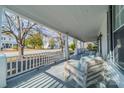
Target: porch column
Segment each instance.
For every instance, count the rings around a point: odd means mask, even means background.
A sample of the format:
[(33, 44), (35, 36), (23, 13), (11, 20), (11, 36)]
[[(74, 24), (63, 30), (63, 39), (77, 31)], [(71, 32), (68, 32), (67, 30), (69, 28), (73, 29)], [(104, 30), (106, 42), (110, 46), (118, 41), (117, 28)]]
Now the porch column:
[(64, 51), (64, 56), (67, 61), (69, 58), (69, 53), (68, 40), (68, 35), (66, 34), (64, 35), (65, 39), (64, 38), (65, 42)]
[(83, 52), (85, 49), (85, 42), (83, 42), (82, 46), (83, 48)]
[(80, 40), (80, 49), (82, 49), (82, 42)]
[(0, 54), (0, 88), (5, 87), (6, 87), (6, 83), (7, 73), (7, 67), (6, 56), (4, 54)]
[(84, 42), (80, 41), (80, 48), (81, 52), (80, 50), (81, 54), (83, 51), (83, 43)]
[(3, 13), (3, 9), (4, 8), (0, 7), (0, 50), (1, 52), (2, 44), (1, 38), (2, 36), (1, 34), (2, 30), (2, 25)]
[(75, 48), (74, 55), (77, 55), (78, 51), (77, 39), (74, 40), (75, 44)]
[[(1, 54), (0, 55), (0, 88), (3, 87), (7, 86), (6, 85), (6, 81), (7, 69), (6, 71), (7, 67), (7, 64), (5, 55)], [(0, 7), (0, 52), (1, 50), (2, 45), (1, 42), (1, 37), (2, 27), (3, 13), (3, 9), (4, 8)]]

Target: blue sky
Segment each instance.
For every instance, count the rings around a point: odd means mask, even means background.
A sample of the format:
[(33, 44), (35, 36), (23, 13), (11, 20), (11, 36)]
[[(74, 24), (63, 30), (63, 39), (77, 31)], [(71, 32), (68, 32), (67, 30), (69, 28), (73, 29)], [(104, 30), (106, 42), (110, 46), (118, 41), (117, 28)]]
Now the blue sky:
[(51, 29), (44, 27), (41, 28), (42, 33), (48, 36), (54, 37), (58, 37), (58, 33), (55, 31)]
[[(36, 28), (37, 26), (39, 31), (40, 30), (42, 34), (47, 36), (50, 37), (55, 37), (55, 38), (59, 36), (57, 31), (46, 27), (45, 26), (41, 26), (41, 25), (37, 23), (37, 24)], [(25, 27), (27, 25), (28, 19), (22, 18), (21, 19), (23, 20)], [(9, 11), (7, 11), (7, 14), (11, 16), (15, 16), (15, 14), (14, 14)], [(4, 17), (3, 21), (4, 19), (3, 23), (5, 26), (7, 22), (5, 16)], [(69, 37), (69, 42), (70, 42), (74, 39), (72, 37)], [(16, 31), (18, 30), (15, 29), (15, 33), (18, 33)], [(33, 21), (30, 21), (30, 23), (33, 23)]]

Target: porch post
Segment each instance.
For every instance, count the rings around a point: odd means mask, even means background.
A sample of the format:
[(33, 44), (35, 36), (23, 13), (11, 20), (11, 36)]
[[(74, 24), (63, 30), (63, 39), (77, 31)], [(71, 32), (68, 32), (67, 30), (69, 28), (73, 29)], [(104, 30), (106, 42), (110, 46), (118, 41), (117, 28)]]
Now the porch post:
[(1, 34), (2, 30), (2, 26), (3, 14), (3, 9), (4, 8), (0, 7), (0, 50), (1, 52), (2, 44), (1, 38), (2, 36)]
[[(1, 54), (0, 55), (0, 88), (3, 87), (7, 86), (6, 85), (6, 81), (7, 69), (7, 64), (5, 55)], [(4, 8), (0, 7), (0, 52), (1, 50), (2, 45), (1, 42), (1, 37), (2, 27), (3, 13), (3, 9)]]
[(77, 39), (74, 40), (75, 44), (75, 48), (74, 55), (77, 55), (78, 51), (77, 52), (78, 47), (77, 46)]
[(85, 49), (84, 50), (85, 46), (84, 48), (85, 43), (84, 41), (82, 47), (83, 45), (83, 52)]
[(63, 35), (65, 36), (65, 40), (64, 53), (65, 59), (68, 60), (69, 58), (69, 53), (68, 40), (68, 35), (67, 34)]
[(82, 42), (80, 40), (80, 49), (82, 49)]
[(6, 81), (7, 71), (7, 67), (6, 56), (2, 54), (0, 54), (0, 88), (5, 87), (6, 87)]
[(83, 43), (84, 42), (80, 41), (80, 51), (82, 54), (83, 50)]

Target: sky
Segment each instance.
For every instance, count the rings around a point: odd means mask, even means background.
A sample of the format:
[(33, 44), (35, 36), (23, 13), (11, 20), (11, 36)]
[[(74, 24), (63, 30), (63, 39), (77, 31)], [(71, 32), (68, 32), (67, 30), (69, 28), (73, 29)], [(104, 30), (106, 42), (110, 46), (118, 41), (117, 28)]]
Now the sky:
[(48, 36), (54, 37), (58, 37), (58, 33), (55, 31), (51, 29), (44, 27), (41, 28), (42, 33)]
[[(38, 27), (38, 30), (41, 31), (42, 34), (48, 37), (55, 37), (53, 38), (59, 37), (58, 32), (56, 30), (43, 26), (41, 26), (41, 25), (37, 23), (37, 26), (35, 27)], [(26, 26), (28, 21), (29, 20), (22, 17), (21, 18), (23, 21), (26, 28)], [(15, 16), (15, 14), (10, 11), (7, 10), (6, 13), (11, 16)], [(3, 20), (3, 25), (8, 25), (6, 24), (7, 22), (6, 17), (4, 15)], [(73, 41), (72, 37), (69, 37), (69, 41), (71, 44), (72, 39)], [(29, 21), (32, 23), (33, 23), (33, 20)], [(15, 33), (17, 33), (17, 30), (15, 30)], [(14, 17), (13, 18), (14, 20)], [(15, 28), (14, 27), (14, 29), (15, 29)]]

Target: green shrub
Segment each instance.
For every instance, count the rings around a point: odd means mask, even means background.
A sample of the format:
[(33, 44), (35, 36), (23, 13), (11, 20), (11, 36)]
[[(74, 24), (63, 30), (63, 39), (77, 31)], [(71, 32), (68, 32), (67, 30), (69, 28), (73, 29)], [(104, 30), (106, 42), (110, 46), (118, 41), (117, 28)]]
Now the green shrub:
[(13, 48), (14, 49), (18, 49), (18, 45), (13, 45), (12, 49)]
[(97, 46), (92, 44), (88, 44), (87, 49), (90, 51), (97, 51)]
[(75, 43), (71, 43), (69, 47), (70, 48), (74, 51), (76, 47)]

